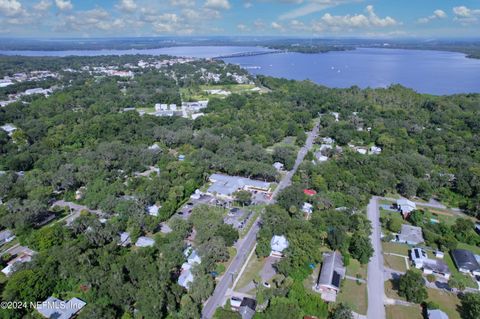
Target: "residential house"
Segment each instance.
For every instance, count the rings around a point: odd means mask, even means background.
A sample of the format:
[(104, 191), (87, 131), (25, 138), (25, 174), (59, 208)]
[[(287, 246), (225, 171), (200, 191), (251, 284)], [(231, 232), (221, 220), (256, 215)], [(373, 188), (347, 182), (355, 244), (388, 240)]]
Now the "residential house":
[(401, 228), (401, 232), (397, 235), (395, 241), (402, 243), (405, 243), (409, 245), (417, 245), (424, 242), (423, 234), (422, 232), (422, 228), (420, 227), (403, 224), (402, 224)]
[(271, 251), (270, 256), (277, 257), (283, 257), (283, 252), (287, 247), (288, 249), (289, 244), (285, 236), (280, 236), (274, 235), (272, 238), (270, 243), (271, 247)]
[(450, 252), (453, 259), (459, 271), (465, 273), (471, 273), (474, 275), (480, 275), (480, 266), (477, 261), (474, 255), (471, 251), (463, 249), (456, 249)]
[(12, 136), (13, 132), (17, 130), (17, 126), (16, 128), (13, 124), (6, 124), (0, 127), (0, 128), (6, 132), (9, 136)]
[(422, 270), (424, 274), (434, 274), (440, 277), (444, 278), (448, 280), (451, 274), (450, 270), (446, 264), (442, 261), (437, 259), (429, 259), (427, 253), (423, 249), (419, 248), (415, 248), (410, 250), (410, 257), (415, 268)]
[(197, 264), (201, 264), (201, 258), (195, 250), (191, 247), (187, 247), (184, 251), (184, 256), (188, 256), (187, 258), (187, 262), (181, 265), (181, 272), (177, 282), (181, 286), (187, 289), (189, 289), (189, 285), (194, 281), (194, 277), (192, 271), (192, 267)]
[(9, 276), (14, 273), (19, 265), (25, 263), (29, 262), (33, 259), (32, 258), (36, 252), (26, 247), (21, 246), (16, 249), (15, 250), (15, 257), (9, 261), (7, 262), (7, 266), (1, 270), (6, 276)]
[(282, 171), (284, 168), (284, 164), (283, 164), (279, 162), (275, 162), (273, 165), (274, 168), (278, 171)]
[(428, 309), (427, 312), (427, 319), (449, 319), (448, 315), (444, 312), (442, 310), (436, 309), (431, 309), (433, 310)]
[(304, 189), (303, 191), (305, 195), (309, 196), (313, 196), (317, 194), (317, 192), (315, 190), (311, 189)]
[(416, 204), (413, 202), (407, 199), (403, 198), (399, 199), (396, 201), (397, 208), (402, 214), (405, 220), (408, 216), (409, 216), (412, 211), (416, 210)]
[(8, 243), (8, 242), (12, 241), (15, 237), (15, 236), (12, 232), (12, 231), (7, 229), (0, 232), (0, 244)]
[(374, 145), (370, 147), (369, 153), (374, 155), (378, 155), (382, 152), (382, 148), (379, 147)]
[(320, 162), (324, 162), (328, 160), (328, 157), (323, 155), (320, 150), (319, 152), (315, 152), (314, 157), (315, 155), (316, 160)]
[(341, 280), (345, 277), (346, 269), (343, 263), (343, 259), (340, 253), (336, 251), (323, 254), (323, 261), (319, 277), (316, 285), (314, 288), (314, 290), (320, 293), (322, 299), (328, 302), (335, 302), (337, 294), (340, 290)]
[(125, 247), (131, 244), (130, 232), (122, 232), (120, 235), (119, 242), (118, 244)]
[(72, 318), (85, 307), (86, 304), (87, 303), (77, 298), (73, 298), (66, 302), (61, 300), (54, 297), (49, 297), (49, 298), (36, 307), (36, 309), (43, 317), (51, 319), (68, 319)]
[(151, 247), (155, 244), (155, 240), (151, 238), (143, 236), (142, 236), (138, 238), (135, 244), (136, 247)]
[(239, 314), (241, 315), (242, 319), (251, 319), (254, 317), (256, 308), (256, 300), (255, 300), (251, 298), (244, 297), (240, 305), (239, 310)]
[(310, 218), (310, 217), (313, 212), (313, 205), (309, 203), (305, 202), (304, 203), (302, 209), (307, 219)]
[(156, 204), (150, 206), (148, 206), (147, 209), (149, 215), (152, 216), (157, 217), (159, 213), (159, 209), (163, 206)]

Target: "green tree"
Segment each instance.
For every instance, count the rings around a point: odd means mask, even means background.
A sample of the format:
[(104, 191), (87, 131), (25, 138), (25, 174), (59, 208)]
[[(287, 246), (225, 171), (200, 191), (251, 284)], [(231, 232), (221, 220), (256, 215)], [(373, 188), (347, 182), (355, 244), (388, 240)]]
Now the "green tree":
[(243, 190), (240, 190), (234, 194), (236, 202), (237, 202), (243, 206), (247, 206), (251, 204), (252, 200), (252, 196), (251, 192)]
[(330, 317), (332, 319), (353, 319), (353, 314), (351, 309), (346, 305), (342, 303), (341, 303), (337, 306), (336, 306), (332, 313)]
[(354, 233), (351, 239), (350, 244), (349, 251), (352, 257), (358, 260), (362, 264), (367, 264), (372, 256), (373, 254), (373, 249), (369, 238), (363, 235), (356, 233)]
[(460, 297), (461, 301), (461, 304), (460, 311), (462, 318), (463, 319), (475, 319), (480, 318), (480, 294), (476, 293), (467, 293)]
[(418, 271), (412, 270), (408, 270), (404, 275), (400, 276), (398, 286), (399, 295), (406, 298), (410, 302), (420, 303), (424, 301), (428, 296), (424, 280), (422, 276)]

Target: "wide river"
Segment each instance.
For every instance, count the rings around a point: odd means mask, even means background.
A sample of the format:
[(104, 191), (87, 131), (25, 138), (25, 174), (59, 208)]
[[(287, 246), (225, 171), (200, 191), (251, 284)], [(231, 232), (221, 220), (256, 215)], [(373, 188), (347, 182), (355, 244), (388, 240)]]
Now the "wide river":
[[(400, 84), (420, 92), (438, 95), (460, 93), (480, 93), (480, 60), (466, 58), (464, 54), (438, 51), (365, 48), (360, 48), (355, 50), (314, 54), (288, 53), (279, 53), (229, 58), (224, 58), (226, 62), (238, 64), (253, 73), (298, 80), (308, 79), (325, 86), (342, 88), (356, 85), (363, 88), (370, 87), (386, 87), (392, 84)], [(65, 51), (0, 51), (0, 54), (31, 56), (64, 56), (75, 55), (84, 56), (142, 54), (159, 55), (163, 54), (203, 58), (229, 55), (244, 52), (265, 51), (265, 48), (255, 47), (175, 47), (169, 48), (142, 50)]]

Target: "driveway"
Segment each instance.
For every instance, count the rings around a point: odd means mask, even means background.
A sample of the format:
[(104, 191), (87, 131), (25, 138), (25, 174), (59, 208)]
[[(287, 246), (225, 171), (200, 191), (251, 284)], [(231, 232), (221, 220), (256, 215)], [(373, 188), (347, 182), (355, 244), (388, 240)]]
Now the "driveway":
[(372, 226), (371, 242), (374, 252), (372, 257), (368, 265), (367, 290), (368, 290), (368, 304), (367, 319), (385, 319), (386, 315), (384, 305), (385, 292), (384, 283), (384, 264), (383, 255), (380, 237), (381, 229), (379, 221), (378, 197), (372, 197), (367, 207), (367, 214)]

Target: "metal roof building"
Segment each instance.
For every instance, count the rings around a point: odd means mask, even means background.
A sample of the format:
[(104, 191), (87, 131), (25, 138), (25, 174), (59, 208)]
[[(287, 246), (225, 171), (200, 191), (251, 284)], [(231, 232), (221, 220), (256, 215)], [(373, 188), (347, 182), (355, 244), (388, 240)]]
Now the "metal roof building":
[(474, 255), (471, 251), (462, 249), (456, 249), (451, 252), (451, 254), (453, 259), (459, 271), (467, 273), (468, 272), (476, 273), (480, 273), (480, 266), (477, 261)]
[(242, 177), (225, 175), (221, 174), (212, 174), (209, 179), (212, 183), (207, 192), (211, 194), (215, 194), (223, 196), (231, 196), (239, 190), (244, 189), (254, 189), (264, 191), (269, 191), (270, 187), (270, 183), (251, 179)]

